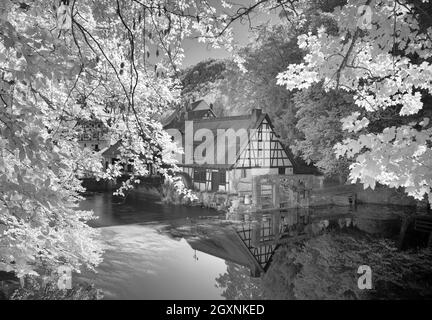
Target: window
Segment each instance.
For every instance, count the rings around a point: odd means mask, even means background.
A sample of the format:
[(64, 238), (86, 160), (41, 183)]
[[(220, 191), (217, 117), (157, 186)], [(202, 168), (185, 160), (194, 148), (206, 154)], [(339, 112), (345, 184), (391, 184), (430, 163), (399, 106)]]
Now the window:
[(206, 180), (206, 173), (205, 169), (195, 169), (194, 172), (194, 182), (205, 182)]
[(278, 168), (278, 172), (280, 175), (284, 175), (285, 173), (285, 168), (284, 167), (280, 167)]
[(246, 178), (247, 177), (247, 173), (246, 169), (241, 169), (241, 178)]
[(150, 175), (154, 174), (153, 173), (153, 165), (151, 163), (147, 163), (146, 166), (146, 168)]
[(219, 184), (224, 185), (226, 184), (226, 171), (224, 170), (219, 170)]
[(99, 147), (98, 144), (95, 144), (94, 149), (95, 151), (99, 151)]

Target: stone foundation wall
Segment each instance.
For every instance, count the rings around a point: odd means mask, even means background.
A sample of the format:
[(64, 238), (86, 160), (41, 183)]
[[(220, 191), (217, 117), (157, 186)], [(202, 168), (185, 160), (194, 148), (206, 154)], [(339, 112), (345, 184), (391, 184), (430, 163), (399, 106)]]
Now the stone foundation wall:
[[(229, 217), (235, 220), (235, 216), (247, 214), (259, 210), (278, 207), (291, 208), (298, 208), (309, 207), (310, 203), (310, 190), (314, 187), (319, 187), (321, 184), (319, 177), (308, 175), (266, 175), (255, 178), (255, 183), (259, 183), (259, 187), (268, 191), (272, 190), (273, 198), (271, 197), (265, 201), (261, 200), (256, 203), (253, 198), (252, 181), (249, 185), (249, 188), (239, 190), (234, 193), (199, 191), (194, 192), (197, 198), (193, 204), (216, 209), (216, 210), (226, 212)], [(278, 194), (275, 199), (274, 192)]]
[(203, 191), (201, 192), (194, 192), (198, 199), (194, 201), (196, 203), (208, 208), (212, 208), (221, 211), (226, 211), (231, 204), (231, 201), (235, 200), (239, 196), (236, 194), (231, 194), (220, 192), (211, 192)]

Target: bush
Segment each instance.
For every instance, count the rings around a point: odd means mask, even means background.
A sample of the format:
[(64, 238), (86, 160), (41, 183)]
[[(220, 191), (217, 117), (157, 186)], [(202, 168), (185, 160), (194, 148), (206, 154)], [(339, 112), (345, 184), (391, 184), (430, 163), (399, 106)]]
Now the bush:
[(83, 282), (75, 283), (72, 289), (64, 290), (58, 289), (57, 282), (55, 281), (50, 281), (46, 283), (39, 277), (31, 276), (27, 276), (22, 287), (17, 282), (12, 294), (8, 297), (5, 295), (5, 299), (16, 300), (98, 300), (103, 297), (101, 291), (95, 288), (94, 285)]

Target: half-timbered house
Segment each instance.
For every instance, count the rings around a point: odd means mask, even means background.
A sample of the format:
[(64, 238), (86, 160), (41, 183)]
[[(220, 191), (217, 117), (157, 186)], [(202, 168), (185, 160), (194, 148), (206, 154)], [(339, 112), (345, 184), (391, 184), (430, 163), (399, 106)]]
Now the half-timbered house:
[(210, 108), (206, 110), (202, 102), (200, 102), (200, 113), (195, 110), (187, 111), (181, 116), (173, 117), (164, 127), (167, 131), (176, 130), (180, 132), (182, 137), (182, 145), (185, 151), (179, 164), (189, 181), (193, 182), (195, 189), (202, 191), (210, 191), (235, 192), (250, 188), (252, 177), (258, 175), (278, 175), (307, 174), (314, 175), (318, 172), (311, 167), (298, 166), (290, 151), (282, 144), (268, 115), (259, 109), (255, 109), (248, 115), (221, 117), (216, 117)]
[(90, 120), (84, 120), (84, 119), (77, 122), (76, 129), (79, 135), (77, 140), (82, 148), (89, 148), (97, 152), (105, 149), (110, 146), (110, 138), (108, 132), (108, 128), (99, 120), (94, 119)]

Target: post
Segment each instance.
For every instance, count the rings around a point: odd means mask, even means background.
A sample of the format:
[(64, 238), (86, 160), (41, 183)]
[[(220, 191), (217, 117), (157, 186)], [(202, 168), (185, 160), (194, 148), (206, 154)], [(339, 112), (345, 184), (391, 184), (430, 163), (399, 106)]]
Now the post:
[(276, 239), (277, 236), (278, 238), (279, 232), (280, 234), (280, 229), (281, 213), (279, 212), (275, 212), (273, 215), (272, 219), (273, 224), (272, 225), (273, 229), (273, 233)]
[(275, 208), (280, 208), (280, 179), (277, 175), (274, 180), (274, 183), (272, 187), (273, 197), (273, 204)]
[(261, 195), (260, 180), (259, 181), (260, 177), (258, 176), (253, 176), (252, 179), (252, 198), (253, 204), (255, 208), (255, 211), (257, 211), (261, 209), (261, 201), (259, 201)]
[(403, 247), (406, 239), (406, 234), (410, 225), (413, 220), (411, 217), (405, 217), (403, 220), (400, 232), (398, 243), (398, 248), (400, 251)]
[(254, 247), (258, 248), (260, 244), (261, 236), (261, 224), (258, 220), (257, 222), (252, 223), (251, 238), (251, 245)]

